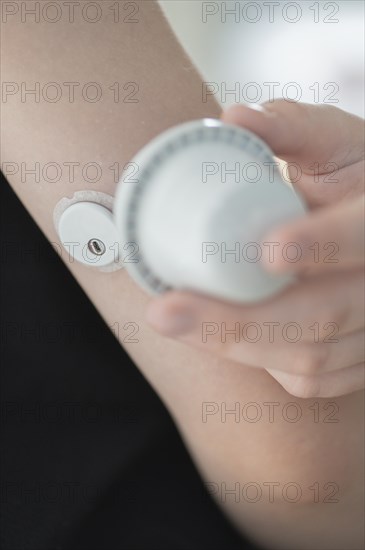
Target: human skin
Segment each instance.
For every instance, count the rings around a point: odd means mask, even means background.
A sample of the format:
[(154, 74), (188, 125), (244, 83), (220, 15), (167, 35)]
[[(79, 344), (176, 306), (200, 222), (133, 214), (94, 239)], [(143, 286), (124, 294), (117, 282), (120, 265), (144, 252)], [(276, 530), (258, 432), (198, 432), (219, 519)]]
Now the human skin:
[[(236, 484), (258, 483), (263, 490), (263, 497), (254, 504), (243, 498), (237, 502), (228, 496), (225, 503), (218, 493), (217, 502), (240, 529), (268, 549), (326, 550), (361, 549), (363, 541), (362, 457), (363, 441), (363, 392), (331, 398), (332, 405), (327, 410), (328, 398), (305, 399), (292, 396), (264, 369), (236, 362), (157, 334), (146, 322), (146, 310), (150, 300), (123, 271), (108, 274), (74, 263), (63, 253), (64, 262), (110, 327), (132, 321), (139, 326), (138, 343), (127, 343), (122, 329), (117, 335), (134, 362), (161, 397), (172, 415), (204, 479), (215, 487), (225, 483), (229, 489)], [(89, 103), (76, 93), (74, 102), (21, 101), (17, 95), (9, 96), (2, 106), (2, 162), (34, 164), (79, 162), (82, 166), (89, 162), (97, 162), (103, 167), (103, 179), (87, 188), (114, 194), (115, 182), (109, 167), (118, 161), (122, 168), (142, 146), (163, 130), (178, 123), (207, 116), (218, 117), (221, 109), (212, 99), (202, 103), (202, 79), (182, 50), (155, 2), (139, 2), (138, 24), (116, 24), (110, 21), (91, 25), (77, 19), (72, 24), (62, 20), (52, 26), (44, 20), (39, 23), (22, 23), (14, 16), (2, 28), (2, 77), (5, 82), (26, 82), (30, 88), (34, 82), (100, 82), (105, 94), (101, 102)], [(85, 182), (78, 176), (72, 183), (65, 170), (59, 182), (51, 184), (41, 176), (39, 183), (30, 176), (22, 182), (20, 170), (6, 178), (51, 243), (60, 243), (53, 225), (53, 210), (59, 200), (85, 188)], [(208, 401), (229, 409), (252, 402), (267, 412), (266, 402), (277, 403), (280, 411), (289, 403), (294, 403), (303, 414), (295, 424), (278, 413), (272, 422), (267, 414), (254, 423), (229, 415), (223, 423), (220, 414), (210, 415), (203, 423), (202, 412)], [(138, 82), (140, 90), (138, 103), (115, 103), (109, 88), (114, 82)], [(295, 482), (303, 491), (296, 505), (283, 498), (281, 488), (288, 482)], [(281, 484), (272, 503), (268, 497), (267, 481)], [(338, 486), (337, 502), (322, 502), (332, 491), (327, 482)], [(319, 502), (315, 502), (313, 485), (319, 483)], [(324, 422), (325, 418), (333, 409), (336, 422)]]

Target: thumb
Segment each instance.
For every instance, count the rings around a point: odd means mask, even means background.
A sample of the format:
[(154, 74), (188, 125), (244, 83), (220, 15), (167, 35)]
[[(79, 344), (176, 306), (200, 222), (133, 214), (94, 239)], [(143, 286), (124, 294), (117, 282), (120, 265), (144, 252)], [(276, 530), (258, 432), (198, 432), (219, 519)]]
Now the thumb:
[(222, 116), (222, 120), (227, 123), (242, 126), (252, 131), (264, 140), (271, 148), (276, 155), (286, 161), (295, 161), (301, 164), (312, 162), (324, 163), (331, 161), (342, 167), (363, 159), (364, 128), (362, 119), (332, 106), (326, 105), (312, 105), (288, 101), (281, 99), (254, 108), (244, 105), (236, 105), (226, 110)]

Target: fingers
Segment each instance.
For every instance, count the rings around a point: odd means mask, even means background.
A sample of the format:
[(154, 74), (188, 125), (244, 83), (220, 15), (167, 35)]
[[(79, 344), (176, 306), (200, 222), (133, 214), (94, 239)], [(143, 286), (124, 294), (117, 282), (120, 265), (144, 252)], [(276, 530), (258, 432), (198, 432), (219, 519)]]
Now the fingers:
[(209, 340), (211, 332), (218, 326), (220, 332), (223, 327), (227, 334), (239, 324), (239, 330), (244, 332), (247, 342), (255, 332), (255, 323), (262, 332), (260, 343), (269, 345), (274, 343), (282, 345), (295, 341), (297, 332), (300, 343), (328, 343), (342, 335), (357, 331), (363, 326), (363, 303), (364, 293), (363, 276), (361, 272), (346, 274), (346, 281), (343, 274), (337, 274), (333, 276), (320, 276), (303, 280), (272, 299), (255, 304), (243, 306), (232, 304), (185, 292), (173, 292), (165, 294), (151, 303), (148, 312), (148, 318), (158, 331), (170, 337), (179, 337), (187, 333), (195, 333), (199, 340), (205, 335)]
[[(330, 371), (338, 370), (362, 362), (364, 358), (364, 335), (361, 328), (346, 335), (340, 334), (339, 328), (335, 322), (327, 322), (322, 326), (317, 322), (306, 326), (301, 322), (291, 321), (290, 311), (280, 309), (282, 299), (276, 299), (276, 304), (270, 302), (267, 306), (265, 315), (263, 306), (246, 308), (223, 303), (199, 296), (177, 292), (168, 294), (152, 303), (148, 312), (148, 320), (156, 330), (164, 334), (227, 359), (251, 366), (285, 371), (296, 375), (313, 376)], [(313, 321), (313, 305), (307, 310), (312, 316), (310, 320)], [(347, 323), (347, 313), (343, 318), (342, 323)], [(358, 322), (360, 326), (362, 319), (359, 314)]]
[[(216, 316), (205, 307), (205, 313), (195, 314), (193, 323), (193, 315), (190, 307), (189, 317), (185, 309), (181, 317), (183, 304), (177, 299), (171, 297), (161, 308), (166, 310), (163, 319), (150, 310), (148, 319), (154, 328), (170, 336), (174, 326), (174, 337), (181, 341), (229, 360), (254, 367), (284, 371), (296, 375), (313, 376), (330, 371), (340, 370), (344, 367), (349, 367), (364, 360), (364, 336), (362, 330), (340, 337), (332, 327), (326, 342), (314, 341), (310, 343), (304, 342), (301, 337), (301, 328), (299, 324), (287, 323), (283, 328), (272, 322), (262, 322), (252, 321), (244, 324), (230, 319), (220, 322), (221, 316)], [(180, 315), (177, 335), (176, 312)], [(159, 315), (164, 315), (160, 308)]]
[(233, 106), (223, 113), (222, 118), (226, 123), (233, 124), (247, 128), (255, 133), (269, 145), (276, 155), (288, 161), (294, 160), (302, 165), (315, 162), (320, 163), (320, 174), (323, 170), (323, 164), (330, 160), (340, 167), (349, 165), (364, 158), (364, 128), (362, 119), (332, 106), (315, 106), (283, 100), (278, 100), (273, 102), (262, 105), (262, 109), (255, 109), (242, 105)]
[(365, 384), (365, 363), (361, 363), (348, 368), (329, 373), (325, 373), (317, 376), (299, 376), (284, 372), (267, 369), (271, 376), (276, 379), (287, 392), (296, 397), (303, 398), (323, 398), (336, 397), (354, 392), (363, 389)]
[(293, 163), (281, 168), (282, 174), (284, 180), (292, 183), (295, 188), (304, 198), (309, 207), (318, 207), (335, 203), (345, 199), (349, 200), (364, 193), (365, 165), (365, 161), (359, 161), (351, 165), (341, 168), (333, 162), (329, 161), (323, 165), (324, 173), (320, 174), (315, 163), (310, 163), (307, 168), (312, 167), (311, 173), (307, 174), (297, 163)]
[(263, 246), (263, 261), (267, 270), (277, 273), (297, 273), (310, 271), (310, 273), (339, 269), (361, 267), (364, 263), (365, 240), (364, 235), (364, 197), (362, 196), (347, 202), (343, 202), (330, 207), (317, 210), (300, 219), (280, 228), (276, 229), (264, 238), (263, 242), (271, 243), (271, 247), (276, 246), (269, 255), (270, 249), (269, 245)]

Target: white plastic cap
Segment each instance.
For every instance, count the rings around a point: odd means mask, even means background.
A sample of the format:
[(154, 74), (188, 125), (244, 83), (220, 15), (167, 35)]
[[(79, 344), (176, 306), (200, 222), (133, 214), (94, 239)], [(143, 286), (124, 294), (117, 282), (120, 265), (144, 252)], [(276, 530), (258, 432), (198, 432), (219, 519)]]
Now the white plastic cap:
[(132, 161), (138, 168), (137, 181), (121, 181), (118, 186), (114, 209), (121, 246), (137, 245), (138, 251), (131, 262), (126, 261), (125, 266), (133, 278), (148, 291), (158, 293), (170, 288), (192, 290), (235, 302), (250, 302), (265, 298), (279, 291), (291, 281), (290, 277), (273, 275), (265, 271), (260, 262), (263, 248), (260, 241), (271, 228), (288, 220), (302, 215), (305, 210), (303, 203), (288, 184), (282, 180), (271, 151), (263, 141), (249, 131), (211, 119), (204, 119), (183, 124), (165, 132), (148, 144)]

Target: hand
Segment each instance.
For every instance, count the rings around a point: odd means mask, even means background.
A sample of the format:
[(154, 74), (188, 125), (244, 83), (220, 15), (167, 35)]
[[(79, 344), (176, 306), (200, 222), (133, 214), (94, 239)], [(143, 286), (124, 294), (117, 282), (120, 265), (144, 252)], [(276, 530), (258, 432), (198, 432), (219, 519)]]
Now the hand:
[[(262, 241), (279, 243), (273, 258), (263, 257), (266, 269), (278, 273), (291, 272), (297, 274), (297, 282), (279, 295), (258, 304), (244, 306), (230, 304), (187, 292), (170, 292), (154, 300), (147, 311), (148, 322), (160, 333), (212, 352), (242, 364), (265, 369), (290, 393), (298, 397), (334, 397), (362, 389), (364, 385), (364, 286), (363, 282), (364, 244), (364, 127), (361, 119), (333, 107), (308, 105), (279, 100), (255, 109), (244, 106), (233, 106), (221, 116), (225, 122), (248, 128), (267, 142), (276, 155), (287, 162), (287, 169), (293, 184), (305, 199), (310, 209), (307, 215), (272, 232)], [(285, 260), (284, 245), (293, 242), (300, 247), (301, 257), (295, 263)], [(225, 330), (237, 332), (225, 334)]]

